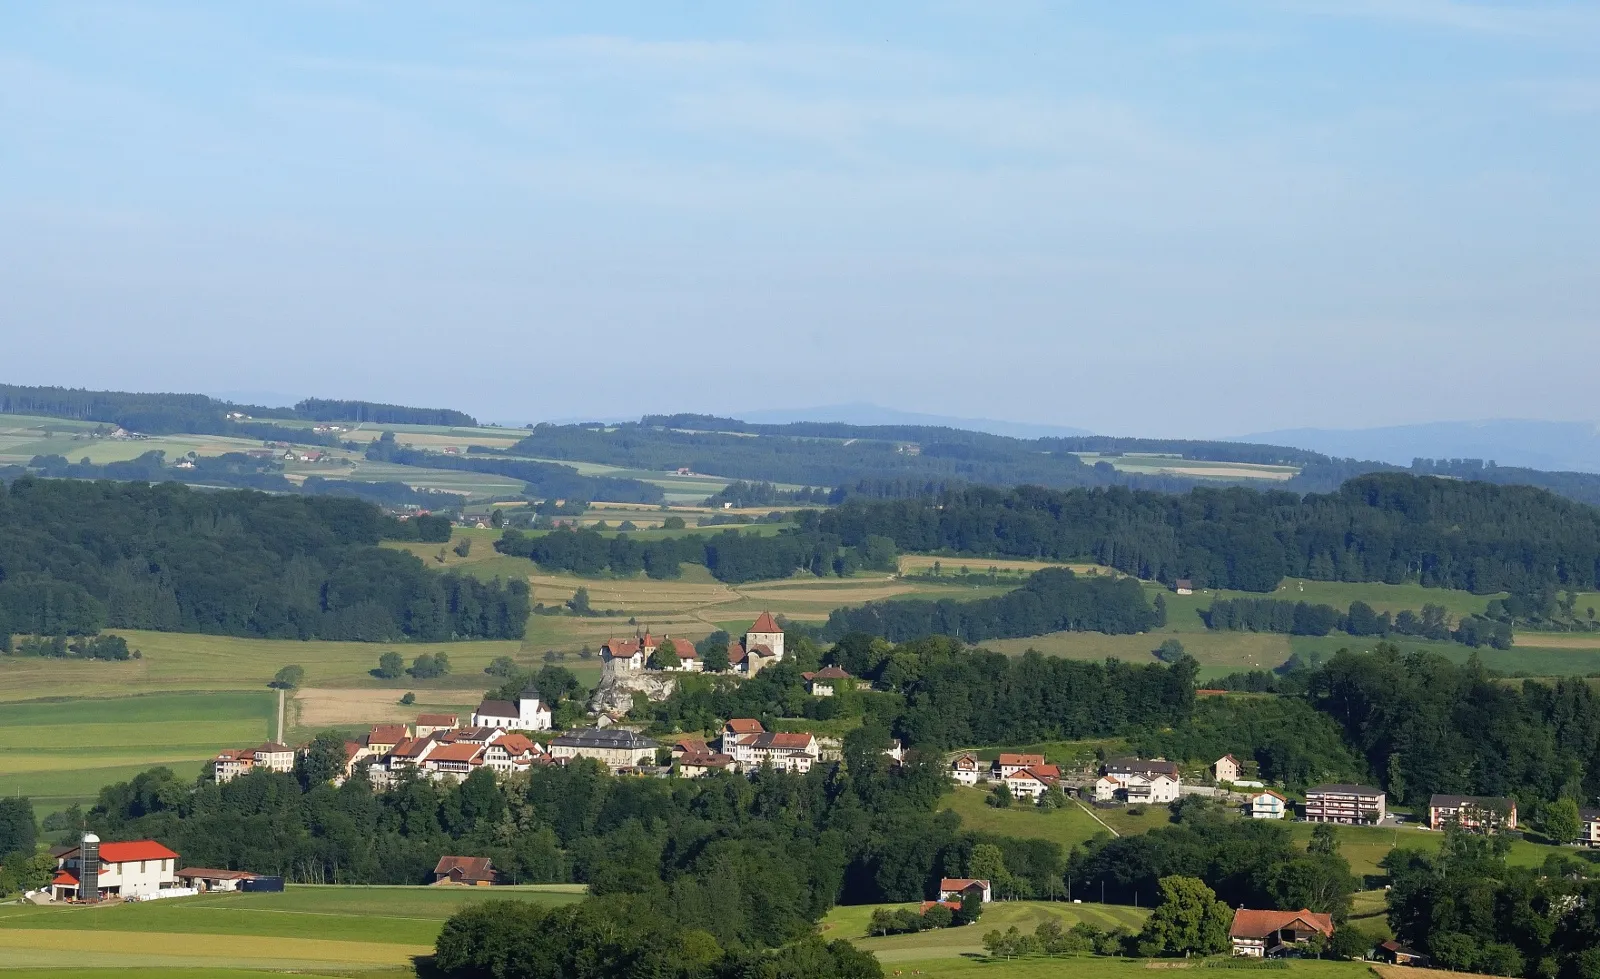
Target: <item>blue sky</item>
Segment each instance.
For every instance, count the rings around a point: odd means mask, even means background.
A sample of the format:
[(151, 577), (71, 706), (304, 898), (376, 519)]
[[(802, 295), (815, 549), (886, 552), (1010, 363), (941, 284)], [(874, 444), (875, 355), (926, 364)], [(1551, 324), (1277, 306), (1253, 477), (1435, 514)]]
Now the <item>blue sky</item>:
[(1395, 0), (1109, 3), (949, 0), (931, 3), (62, 3), (0, 6), (0, 380), (126, 389), (262, 391), (449, 405), (502, 421), (867, 402), (905, 409), (1047, 422), (1115, 433), (1188, 435), (1487, 417), (1592, 419), (1600, 339), (1600, 4)]

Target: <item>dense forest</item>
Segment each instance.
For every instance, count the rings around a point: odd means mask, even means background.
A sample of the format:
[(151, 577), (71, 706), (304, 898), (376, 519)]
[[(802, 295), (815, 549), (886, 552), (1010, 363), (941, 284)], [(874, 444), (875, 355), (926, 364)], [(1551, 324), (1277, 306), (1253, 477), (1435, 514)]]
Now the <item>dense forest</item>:
[(1533, 593), (1551, 586), (1591, 590), (1600, 576), (1600, 511), (1533, 489), (1397, 474), (1377, 474), (1353, 479), (1329, 495), (1305, 495), (1229, 488), (1198, 488), (1180, 496), (1123, 489), (1071, 490), (969, 488), (913, 500), (850, 500), (815, 517), (817, 528), (853, 545), (870, 535), (890, 538), (901, 551), (1066, 560), (1090, 558), (1130, 574), (1169, 583), (1187, 577), (1198, 586), (1270, 593), (1286, 575), (1317, 580), (1407, 582), (1485, 592)]
[(634, 479), (600, 476), (583, 476), (573, 467), (552, 463), (477, 454), (453, 455), (411, 448), (397, 442), (393, 432), (385, 432), (366, 449), (366, 457), (371, 460), (418, 467), (478, 472), (502, 475), (525, 481), (525, 495), (545, 499), (601, 500), (610, 502), (661, 503), (666, 495), (659, 486)]
[(1139, 581), (1128, 577), (1080, 576), (1065, 568), (1041, 570), (1030, 575), (1022, 586), (1003, 595), (970, 601), (905, 599), (879, 601), (836, 609), (830, 615), (823, 633), (836, 639), (854, 631), (878, 635), (895, 642), (931, 635), (948, 635), (970, 642), (988, 639), (1033, 636), (1060, 631), (1090, 631), (1116, 635), (1144, 632), (1165, 624), (1164, 602), (1158, 597), (1155, 608), (1145, 597)]
[(276, 638), (381, 640), (522, 637), (529, 606), (525, 581), (485, 583), (464, 575), (431, 572), (409, 553), (376, 546), (381, 538), (437, 539), (440, 523), (448, 540), (447, 520), (395, 521), (367, 502), (328, 496), (277, 496), (244, 491), (196, 492), (180, 485), (46, 480), (23, 476), (0, 491), (0, 613), (10, 631), (46, 635), (94, 633), (105, 626)]
[(644, 541), (620, 533), (611, 538), (589, 529), (560, 528), (547, 533), (529, 535), (510, 529), (494, 545), (499, 553), (528, 558), (546, 569), (592, 575), (606, 572), (623, 576), (643, 572), (649, 577), (659, 579), (678, 578), (684, 563), (703, 565), (719, 580), (732, 583), (781, 578), (803, 571), (819, 576), (849, 574), (859, 570), (894, 571), (897, 567), (897, 553), (889, 540), (869, 536), (857, 545), (844, 547), (836, 536), (810, 531), (786, 531), (770, 536), (747, 534), (732, 529), (711, 535), (694, 534)]
[[(227, 435), (269, 439), (290, 439), (303, 443), (330, 444), (306, 429), (272, 425), (257, 419), (340, 421), (457, 426), (476, 426), (476, 421), (465, 413), (444, 409), (422, 409), (360, 401), (307, 399), (290, 408), (235, 404), (198, 394), (119, 392), (0, 384), (0, 413), (47, 416), (112, 423), (129, 430), (152, 435), (185, 433)], [(243, 419), (229, 419), (230, 414), (248, 416)]]

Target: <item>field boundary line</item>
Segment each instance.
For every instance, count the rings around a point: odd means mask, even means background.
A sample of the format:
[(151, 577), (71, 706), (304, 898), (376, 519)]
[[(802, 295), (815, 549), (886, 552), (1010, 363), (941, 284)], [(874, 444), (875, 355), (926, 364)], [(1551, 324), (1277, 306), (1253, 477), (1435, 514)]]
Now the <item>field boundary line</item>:
[(362, 913), (358, 912), (323, 912), (287, 909), (240, 907), (228, 907), (223, 905), (203, 904), (189, 904), (184, 906), (189, 908), (207, 910), (220, 910), (256, 913), (275, 913), (340, 917), (344, 918), (355, 917), (400, 920), (444, 922), (445, 918)]
[(1075, 804), (1093, 819), (1111, 833), (1115, 837), (1121, 837), (1120, 833), (1104, 821), (1097, 815), (1080, 801), (1074, 800)]

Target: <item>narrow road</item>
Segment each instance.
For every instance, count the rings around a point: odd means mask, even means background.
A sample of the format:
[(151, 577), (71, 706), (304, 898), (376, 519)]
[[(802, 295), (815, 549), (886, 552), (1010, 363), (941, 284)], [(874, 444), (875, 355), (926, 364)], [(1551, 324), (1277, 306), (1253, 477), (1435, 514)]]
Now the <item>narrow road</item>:
[(285, 731), (284, 725), (285, 719), (285, 690), (279, 687), (278, 692), (277, 723), (275, 740), (280, 744), (284, 743)]
[(1106, 823), (1088, 807), (1084, 806), (1082, 802), (1074, 799), (1074, 803), (1078, 805), (1081, 809), (1093, 819), (1105, 828), (1115, 837), (1120, 837), (1120, 833)]

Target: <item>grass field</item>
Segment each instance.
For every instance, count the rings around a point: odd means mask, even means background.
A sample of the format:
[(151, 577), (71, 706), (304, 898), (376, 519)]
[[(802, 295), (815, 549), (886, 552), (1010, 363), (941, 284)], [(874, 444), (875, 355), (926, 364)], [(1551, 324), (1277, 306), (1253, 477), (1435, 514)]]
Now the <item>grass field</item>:
[(1175, 475), (1191, 477), (1235, 480), (1244, 479), (1280, 482), (1293, 478), (1299, 471), (1299, 467), (1293, 466), (1188, 459), (1175, 455), (1152, 453), (1133, 453), (1113, 455), (1104, 455), (1096, 453), (1079, 453), (1079, 457), (1089, 466), (1104, 460), (1120, 471), (1144, 474)]
[(882, 907), (916, 910), (918, 905), (843, 906), (834, 908), (824, 917), (821, 927), (825, 938), (845, 938), (862, 948), (873, 952), (883, 962), (897, 965), (907, 958), (929, 959), (983, 954), (982, 935), (992, 929), (1005, 930), (1013, 925), (1030, 933), (1044, 920), (1055, 918), (1067, 929), (1083, 920), (1107, 930), (1120, 926), (1137, 931), (1149, 913), (1130, 907), (1086, 903), (1017, 901), (998, 901), (987, 905), (978, 925), (893, 936), (868, 936), (867, 929), (872, 912)]
[(1142, 815), (1131, 815), (1126, 808), (1094, 809), (1092, 815), (1075, 801), (1056, 810), (1043, 811), (1032, 805), (1023, 803), (1007, 809), (997, 809), (987, 805), (988, 788), (957, 787), (941, 800), (941, 807), (957, 812), (964, 828), (1022, 838), (1037, 838), (1055, 841), (1068, 851), (1099, 834), (1113, 831), (1120, 835), (1133, 835), (1171, 824), (1170, 810), (1163, 806), (1145, 807)]
[[(957, 956), (918, 958), (900, 955), (890, 958), (880, 953), (887, 975), (916, 976), (922, 979), (1056, 979), (1065, 975), (1078, 979), (1148, 979), (1152, 969), (1167, 970), (1177, 969), (1192, 970), (1189, 975), (1226, 975), (1230, 973), (1202, 969), (1200, 960), (1148, 960), (1091, 956), (1033, 957), (1008, 961), (989, 961), (986, 957), (968, 952)], [(1366, 963), (1304, 960), (1292, 960), (1285, 970), (1269, 973), (1289, 979), (1371, 979), (1372, 972)], [(986, 929), (987, 914), (976, 927)]]
[[(50, 975), (71, 975), (53, 969), (64, 965), (142, 967), (163, 970), (185, 967), (312, 971), (347, 974), (410, 976), (413, 958), (429, 954), (444, 920), (469, 901), (512, 898), (554, 904), (581, 899), (582, 887), (556, 885), (528, 887), (465, 888), (296, 886), (281, 894), (217, 894), (147, 903), (82, 907), (0, 906), (0, 969), (51, 968)], [(225, 971), (216, 974), (230, 976), (249, 973)], [(96, 933), (93, 941), (86, 941), (84, 932)]]
[(185, 778), (193, 778), (220, 747), (257, 745), (270, 737), (277, 696), (264, 688), (257, 692), (229, 691), (151, 694), (110, 698), (79, 698), (0, 703), (0, 794), (30, 795), (39, 814), (93, 801), (102, 786), (127, 779), (153, 765), (166, 765)]

